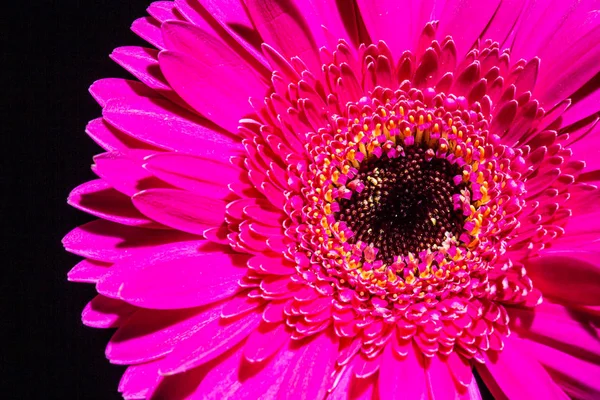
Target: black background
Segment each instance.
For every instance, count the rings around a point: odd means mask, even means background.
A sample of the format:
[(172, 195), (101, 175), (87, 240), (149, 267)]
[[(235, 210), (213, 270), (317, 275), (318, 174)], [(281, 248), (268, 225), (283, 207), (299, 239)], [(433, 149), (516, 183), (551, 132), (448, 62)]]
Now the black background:
[(106, 1), (61, 1), (5, 2), (2, 8), (2, 74), (3, 78), (0, 135), (2, 142), (1, 175), (2, 275), (1, 307), (8, 315), (2, 318), (2, 332), (9, 332), (0, 349), (0, 380), (4, 388), (0, 392), (1, 399), (118, 399), (117, 386), (124, 367), (109, 364), (104, 355), (104, 348), (113, 331), (88, 328), (81, 324), (81, 310), (94, 295), (93, 285), (69, 283), (65, 275), (80, 259), (62, 250), (61, 238), (73, 228), (94, 218), (67, 206), (66, 199), (71, 189), (95, 176), (90, 169), (93, 155), (102, 151), (84, 132), (86, 122), (100, 116), (100, 108), (86, 90), (95, 80), (105, 77), (130, 77), (108, 57), (113, 48), (124, 45), (140, 45), (145, 43), (128, 29), (134, 20), (145, 15), (149, 0)]
[(113, 331), (83, 327), (80, 319), (81, 309), (96, 294), (92, 285), (68, 283), (66, 274), (80, 259), (62, 250), (61, 238), (73, 228), (93, 218), (66, 205), (67, 194), (76, 186), (95, 177), (90, 169), (93, 155), (102, 152), (84, 132), (86, 123), (100, 115), (100, 108), (86, 91), (95, 80), (105, 77), (131, 77), (107, 57), (116, 46), (145, 44), (128, 27), (137, 18), (144, 16), (149, 0), (106, 1), (56, 1), (16, 2), (2, 8), (2, 73), (0, 138), (2, 142), (0, 162), (2, 245), (2, 289), (0, 297), (3, 312), (2, 325), (3, 339), (0, 354), (1, 399), (118, 399), (117, 386), (125, 367), (110, 365), (104, 356), (104, 348)]

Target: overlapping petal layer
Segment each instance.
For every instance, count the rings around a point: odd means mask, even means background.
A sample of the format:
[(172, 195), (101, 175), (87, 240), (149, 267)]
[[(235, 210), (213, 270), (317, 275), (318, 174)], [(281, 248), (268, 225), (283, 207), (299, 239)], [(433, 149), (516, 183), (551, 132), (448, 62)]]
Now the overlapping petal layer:
[(91, 327), (118, 328), (105, 352), (111, 362), (130, 365), (118, 388), (125, 398), (214, 399), (481, 398), (471, 369), (476, 368), (495, 398), (597, 398), (600, 394), (594, 373), (600, 366), (599, 315), (600, 223), (598, 217), (599, 74), (600, 26), (597, 1), (351, 1), (251, 0), (241, 1), (180, 0), (154, 2), (131, 29), (156, 48), (122, 47), (110, 56), (140, 81), (107, 79), (96, 82), (90, 90), (102, 108), (102, 117), (89, 123), (87, 133), (107, 152), (95, 157), (93, 169), (99, 178), (73, 190), (68, 203), (101, 219), (72, 230), (64, 239), (65, 249), (86, 258), (69, 273), (69, 280), (95, 283), (99, 294), (84, 310), (83, 322)]

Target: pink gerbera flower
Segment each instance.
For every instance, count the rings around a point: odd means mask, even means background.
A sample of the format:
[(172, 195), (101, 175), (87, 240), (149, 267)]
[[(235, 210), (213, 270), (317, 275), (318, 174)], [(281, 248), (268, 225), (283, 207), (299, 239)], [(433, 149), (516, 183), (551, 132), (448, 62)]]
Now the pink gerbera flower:
[(99, 294), (82, 312), (85, 325), (117, 329), (106, 350), (110, 362), (129, 365), (119, 387), (125, 399), (481, 399), (473, 373), (474, 367), (497, 399), (597, 399), (600, 395), (600, 221), (598, 181), (600, 177), (600, 83), (600, 15), (595, 1), (446, 0), (436, 1), (175, 0), (152, 3), (148, 16), (135, 21), (132, 29), (156, 48), (126, 47), (116, 49), (111, 57), (139, 80), (105, 79), (92, 84), (91, 93), (104, 110), (101, 118), (90, 122), (86, 131), (106, 152), (95, 157), (93, 171), (100, 177), (73, 190), (68, 203), (100, 218), (70, 232), (63, 241), (67, 250), (86, 258), (69, 273), (70, 280), (95, 283)]

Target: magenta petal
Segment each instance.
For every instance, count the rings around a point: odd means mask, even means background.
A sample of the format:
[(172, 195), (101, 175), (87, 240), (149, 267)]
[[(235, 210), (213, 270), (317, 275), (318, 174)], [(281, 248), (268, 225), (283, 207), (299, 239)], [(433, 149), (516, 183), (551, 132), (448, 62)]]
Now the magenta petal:
[(288, 59), (296, 56), (301, 58), (311, 71), (320, 71), (321, 64), (316, 43), (313, 37), (309, 26), (302, 14), (301, 10), (296, 7), (291, 0), (285, 0), (276, 2), (264, 0), (246, 0), (245, 4), (254, 23), (264, 42), (276, 49)]
[(94, 299), (87, 304), (82, 313), (82, 320), (85, 325), (96, 328), (111, 328), (118, 327), (134, 313), (138, 308), (120, 300), (106, 297), (102, 295), (97, 295)]
[(490, 21), (500, 4), (500, 0), (478, 1), (448, 0), (440, 17), (440, 24), (437, 33), (437, 37), (442, 39), (448, 35), (452, 36), (456, 44), (458, 61), (460, 62), (474, 44)]
[(162, 36), (160, 28), (160, 22), (152, 17), (145, 17), (135, 20), (132, 25), (130, 29), (143, 39), (154, 46), (159, 49), (163, 49), (164, 45)]
[(220, 226), (224, 219), (226, 203), (222, 200), (198, 195), (193, 193), (180, 190), (170, 189), (150, 189), (137, 194), (132, 198), (134, 206), (148, 217), (167, 226), (186, 232), (200, 235), (207, 229)]
[(378, 382), (379, 392), (381, 400), (391, 400), (395, 399), (396, 394), (406, 389), (401, 385), (402, 382), (398, 373), (400, 370), (398, 365), (404, 361), (399, 359), (393, 350), (390, 342), (385, 348), (382, 354)]
[(596, 25), (590, 32), (580, 39), (572, 46), (564, 50), (561, 55), (551, 67), (546, 69), (539, 79), (541, 89), (535, 92), (542, 106), (549, 109), (579, 89), (594, 76), (598, 73), (600, 67), (597, 61), (600, 57), (600, 46), (596, 46), (600, 41), (600, 25)]
[[(261, 81), (267, 83), (270, 73), (262, 63), (266, 64), (264, 58), (257, 50), (252, 48), (243, 41), (241, 42), (247, 46), (236, 46), (236, 43), (229, 38), (225, 43), (220, 40), (211, 31), (199, 26), (184, 22), (174, 21), (169, 21), (161, 26), (167, 49), (184, 53), (201, 60), (204, 59), (204, 53), (209, 58), (216, 48), (220, 56), (224, 56), (229, 60), (235, 60), (235, 64), (243, 68), (239, 68), (238, 71), (241, 75), (247, 75), (252, 79)], [(227, 11), (230, 7), (220, 7), (219, 10)]]
[(105, 295), (122, 299), (132, 304), (147, 308), (162, 309), (171, 309), (195, 307), (215, 302), (233, 296), (240, 288), (237, 282), (247, 273), (244, 264), (248, 257), (242, 254), (200, 253), (195, 242), (190, 242), (187, 248), (180, 246), (169, 246), (147, 258), (138, 258), (128, 262), (116, 264), (97, 284), (97, 290)]
[(241, 349), (235, 351), (231, 356), (224, 360), (220, 360), (216, 366), (212, 366), (211, 363), (205, 365), (211, 365), (210, 370), (200, 384), (195, 392), (200, 398), (210, 400), (221, 400), (226, 392), (229, 398), (239, 400), (272, 399), (277, 398), (277, 393), (285, 374), (297, 352), (285, 347), (264, 364), (252, 364), (244, 362)]
[(112, 99), (116, 99), (121, 98), (125, 99), (141, 97), (154, 98), (162, 98), (159, 94), (144, 84), (140, 82), (130, 80), (114, 78), (107, 78), (96, 81), (90, 86), (89, 91), (101, 107), (105, 107), (107, 102)]
[(174, 150), (196, 154), (204, 154), (206, 147), (219, 149), (224, 152), (234, 149), (244, 149), (234, 139), (207, 127), (207, 121), (165, 100), (140, 97), (125, 101), (118, 99), (109, 100), (103, 111), (104, 118), (112, 125), (129, 135), (140, 141), (169, 150)]
[(78, 255), (100, 261), (113, 262), (152, 251), (161, 244), (193, 239), (197, 237), (181, 232), (162, 230), (151, 230), (126, 226), (103, 220), (97, 220), (78, 227), (72, 231), (63, 238), (63, 244), (66, 250)]
[(131, 202), (130, 198), (112, 188), (109, 184), (101, 180), (95, 180), (83, 184), (74, 189), (70, 194), (68, 198), (68, 203), (74, 207), (98, 217), (121, 224), (140, 227), (153, 228), (159, 228), (162, 226), (147, 218), (136, 209)]
[(76, 282), (95, 283), (107, 273), (109, 269), (112, 264), (93, 260), (86, 260), (81, 261), (70, 270), (67, 276), (69, 281)]
[(251, 333), (244, 346), (244, 355), (247, 360), (251, 362), (261, 362), (267, 359), (290, 339), (290, 334), (286, 332), (285, 327), (286, 325), (282, 323), (272, 324), (263, 324), (260, 325), (258, 329)]
[[(414, 20), (412, 14), (417, 12), (416, 3), (409, 0), (389, 1), (358, 0), (358, 4), (360, 8), (361, 14), (372, 40), (376, 43), (381, 40), (385, 42), (395, 57), (391, 62), (395, 62), (405, 50), (411, 49), (416, 37), (424, 26), (413, 27)], [(402, 20), (404, 23), (397, 23)]]
[(151, 362), (144, 364), (131, 366), (127, 368), (119, 384), (118, 390), (126, 400), (141, 399), (145, 399), (148, 397), (148, 393), (154, 389), (159, 382), (161, 378), (158, 372), (159, 362)]
[[(485, 364), (476, 364), (477, 369), (486, 383), (490, 380), (494, 380), (506, 397), (512, 400), (527, 400), (536, 398), (552, 400), (556, 399), (569, 400), (564, 393), (552, 380), (548, 374), (543, 368), (528, 352), (519, 339), (511, 337), (507, 342), (503, 350), (490, 356), (484, 355), (486, 359)], [(526, 375), (523, 371), (527, 371)]]
[(227, 319), (227, 320), (222, 319), (216, 320), (203, 327), (174, 350), (165, 360), (161, 366), (160, 373), (163, 375), (171, 375), (180, 373), (212, 360), (234, 347), (238, 343), (247, 337), (259, 324), (261, 320), (260, 313), (251, 312), (234, 320)]
[(595, 399), (600, 398), (600, 382), (597, 378), (600, 374), (600, 365), (596, 362), (575, 357), (552, 347), (533, 341), (526, 341), (528, 349), (535, 357), (548, 371), (555, 381), (561, 384), (566, 393), (576, 398), (580, 398)]
[(426, 369), (427, 384), (432, 397), (436, 400), (455, 400), (458, 395), (457, 389), (446, 363), (439, 358), (439, 356), (434, 356), (429, 359), (429, 363)]
[(108, 151), (118, 151), (126, 153), (131, 149), (159, 149), (156, 147), (135, 139), (122, 132), (108, 123), (102, 118), (97, 118), (97, 119), (90, 121), (86, 127), (86, 132), (99, 146)]
[(226, 186), (230, 183), (239, 181), (242, 170), (228, 163), (225, 157), (228, 154), (218, 153), (214, 154), (214, 159), (212, 154), (205, 157), (198, 157), (176, 153), (167, 153), (149, 157), (146, 161), (145, 168), (159, 178), (176, 186), (199, 194), (204, 194), (208, 190), (212, 190), (219, 191), (221, 199), (231, 193)]
[(542, 304), (532, 309), (508, 308), (512, 329), (522, 337), (530, 339), (553, 343), (556, 347), (561, 348), (565, 351), (580, 355), (593, 354), (600, 356), (600, 342), (598, 338), (600, 331), (594, 324), (592, 319), (577, 311), (545, 300)]
[(220, 318), (222, 304), (204, 307), (197, 309), (171, 310), (166, 311), (141, 309), (135, 314), (122, 326), (115, 332), (106, 349), (106, 356), (114, 364), (133, 364), (151, 361), (169, 353), (183, 340), (193, 334), (212, 321)]
[(591, 305), (600, 305), (600, 262), (600, 253), (585, 251), (550, 251), (545, 252), (539, 257), (528, 259), (526, 265), (527, 271), (534, 284), (544, 295), (563, 302), (569, 303)]
[(95, 164), (92, 168), (95, 173), (117, 190), (129, 196), (132, 196), (140, 191), (152, 188), (169, 187), (165, 183), (156, 178), (141, 166), (141, 162), (117, 153), (104, 153), (94, 157)]
[(398, 374), (399, 386), (403, 388), (406, 398), (417, 399), (427, 399), (427, 387), (424, 367), (420, 359), (421, 355), (420, 351), (414, 347), (411, 347), (408, 352), (407, 356), (398, 362), (395, 368)]
[(253, 110), (248, 100), (251, 96), (264, 97), (267, 87), (254, 76), (236, 54), (232, 52), (207, 36), (204, 38), (206, 45), (202, 53), (195, 54), (195, 58), (181, 52), (165, 51), (160, 53), (159, 58), (161, 69), (172, 87), (181, 95), (184, 100), (205, 117), (230, 132), (236, 132), (239, 120), (247, 115), (252, 114)]
[(338, 337), (329, 330), (327, 330), (312, 338), (305, 339), (306, 341), (298, 351), (289, 368), (286, 373), (277, 397), (279, 399), (310, 400), (324, 397), (332, 382), (330, 377), (333, 371), (338, 352)]

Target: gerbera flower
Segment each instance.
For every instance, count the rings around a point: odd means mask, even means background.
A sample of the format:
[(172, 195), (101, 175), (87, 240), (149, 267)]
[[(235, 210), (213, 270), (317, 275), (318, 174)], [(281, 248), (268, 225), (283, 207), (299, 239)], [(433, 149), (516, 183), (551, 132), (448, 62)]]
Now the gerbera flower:
[(496, 399), (591, 399), (600, 397), (600, 346), (598, 330), (600, 298), (599, 143), (600, 14), (594, 1), (351, 1), (251, 0), (239, 1), (180, 0), (154, 3), (131, 28), (155, 48), (125, 47), (116, 49), (111, 57), (139, 80), (105, 79), (92, 84), (91, 92), (103, 109), (102, 118), (90, 122), (87, 132), (106, 152), (95, 157), (93, 171), (100, 177), (73, 190), (68, 203), (100, 218), (74, 230), (63, 239), (66, 249), (86, 258), (69, 273), (69, 280), (95, 283), (99, 294), (82, 312), (85, 325), (117, 329), (105, 352), (112, 363), (129, 365), (119, 387), (124, 398), (189, 399), (342, 399), (347, 398), (480, 399), (472, 369), (476, 369)]

